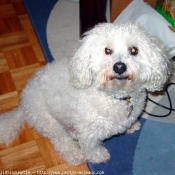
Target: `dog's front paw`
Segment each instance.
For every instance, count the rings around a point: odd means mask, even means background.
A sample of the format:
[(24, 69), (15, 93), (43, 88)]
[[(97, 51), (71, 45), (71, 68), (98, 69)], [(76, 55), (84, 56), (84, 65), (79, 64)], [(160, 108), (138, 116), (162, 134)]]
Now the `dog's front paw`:
[(74, 150), (72, 153), (72, 151), (68, 151), (66, 154), (65, 152), (63, 157), (69, 165), (71, 165), (75, 166), (80, 165), (86, 163), (86, 161), (85, 157), (82, 153), (82, 152), (77, 149), (78, 150)]
[(55, 144), (54, 147), (55, 147), (55, 151), (59, 153), (64, 160), (70, 165), (76, 166), (79, 165), (86, 163), (86, 159), (82, 152), (77, 146), (76, 144), (70, 142), (66, 144), (65, 143), (64, 147), (61, 147), (60, 144), (58, 145)]
[(126, 132), (127, 134), (131, 134), (140, 129), (141, 125), (139, 121), (136, 121), (136, 122), (132, 124), (130, 128), (126, 130)]
[(87, 156), (87, 160), (92, 163), (99, 163), (106, 162), (110, 159), (110, 155), (108, 151), (105, 147), (101, 146), (99, 146), (99, 147), (93, 150), (91, 150), (89, 151)]

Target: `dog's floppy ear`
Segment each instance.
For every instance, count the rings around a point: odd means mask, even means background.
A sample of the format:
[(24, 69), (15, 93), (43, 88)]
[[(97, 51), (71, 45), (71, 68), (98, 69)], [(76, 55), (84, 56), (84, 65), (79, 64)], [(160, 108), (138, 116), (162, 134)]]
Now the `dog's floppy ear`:
[(147, 81), (146, 88), (149, 91), (153, 91), (151, 92), (158, 90), (162, 90), (163, 86), (166, 82), (170, 75), (171, 69), (170, 61), (168, 57), (168, 55), (164, 47), (160, 41), (156, 38), (152, 37), (150, 38), (151, 44), (150, 48), (151, 54), (151, 58), (149, 58), (152, 68), (151, 74), (149, 80)]
[(104, 23), (96, 26), (92, 29), (89, 31), (85, 33), (83, 38), (80, 42), (80, 46), (79, 48), (72, 59), (70, 66), (70, 73), (71, 81), (74, 87), (79, 88), (88, 88), (92, 83), (92, 72), (90, 66), (90, 64), (92, 60), (98, 52), (99, 47), (101, 47), (101, 45), (102, 44), (97, 44), (98, 41), (100, 43), (100, 38), (104, 38), (104, 31), (103, 31), (108, 25)]
[(70, 73), (71, 81), (74, 87), (79, 88), (86, 88), (90, 86), (91, 84), (92, 78), (92, 74), (90, 69), (89, 66), (91, 58), (91, 49), (90, 45), (91, 41), (91, 37), (89, 36), (85, 36), (81, 41), (79, 49), (77, 51), (73, 57), (70, 66)]

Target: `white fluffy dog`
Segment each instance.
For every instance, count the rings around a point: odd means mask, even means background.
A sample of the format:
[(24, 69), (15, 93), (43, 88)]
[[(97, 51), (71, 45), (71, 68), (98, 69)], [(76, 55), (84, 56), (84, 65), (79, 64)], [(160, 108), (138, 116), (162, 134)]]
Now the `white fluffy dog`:
[(59, 153), (70, 165), (78, 165), (88, 161), (94, 163), (106, 162), (110, 157), (108, 150), (103, 145), (102, 141), (116, 134), (127, 132), (132, 132), (140, 127), (139, 123), (137, 119), (144, 108), (146, 96), (146, 90), (150, 91), (161, 90), (169, 75), (169, 61), (163, 45), (155, 38), (147, 34), (136, 24), (127, 23), (121, 24), (116, 24), (107, 23), (100, 24), (85, 34), (85, 36), (80, 42), (80, 46), (72, 59), (70, 65), (68, 60), (64, 59), (50, 63), (41, 69), (30, 79), (22, 93), (20, 105), (16, 108), (9, 112), (0, 115), (0, 143), (7, 144), (15, 138), (19, 132), (21, 127), (25, 121), (39, 133), (48, 138), (54, 147), (55, 151)]

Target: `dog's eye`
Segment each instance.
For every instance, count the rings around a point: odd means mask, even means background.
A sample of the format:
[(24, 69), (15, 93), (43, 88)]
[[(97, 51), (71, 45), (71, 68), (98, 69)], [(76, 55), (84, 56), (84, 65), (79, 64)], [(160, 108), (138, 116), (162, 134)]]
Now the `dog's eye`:
[(130, 47), (129, 50), (130, 54), (136, 56), (138, 53), (138, 48), (134, 47)]
[(105, 48), (105, 54), (107, 55), (111, 55), (113, 52), (111, 49), (107, 48)]

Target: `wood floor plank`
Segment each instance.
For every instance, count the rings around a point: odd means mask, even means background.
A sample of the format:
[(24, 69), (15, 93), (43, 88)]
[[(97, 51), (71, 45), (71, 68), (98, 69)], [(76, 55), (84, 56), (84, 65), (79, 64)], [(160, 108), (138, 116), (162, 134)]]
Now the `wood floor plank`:
[(36, 140), (42, 137), (42, 136), (35, 131), (36, 130), (30, 129), (32, 132), (35, 139)]
[(17, 1), (12, 0), (11, 3), (12, 1), (13, 5), (15, 11), (17, 15), (21, 15), (26, 14), (26, 10), (24, 6), (23, 2), (22, 2), (18, 0), (19, 1), (15, 0)]
[(4, 19), (0, 19), (0, 26), (1, 24), (0, 33), (2, 34), (6, 34), (8, 33), (22, 30), (22, 26), (20, 22), (19, 21), (18, 17), (16, 16), (11, 16), (13, 17), (9, 17)]
[(19, 102), (19, 99), (18, 92), (16, 91), (8, 93), (1, 95), (0, 96), (0, 113), (2, 113), (11, 109), (17, 106), (18, 106)]
[(36, 145), (25, 145), (25, 147), (18, 146), (17, 145), (18, 149), (15, 149), (11, 148), (9, 152), (8, 151), (8, 149), (6, 150), (8, 153), (2, 156), (0, 152), (1, 157), (1, 161), (2, 165), (5, 170), (13, 171), (16, 170), (16, 171), (23, 170), (35, 171), (39, 169), (45, 169), (45, 166), (41, 156), (40, 152), (36, 143), (34, 144)]
[(19, 138), (21, 144), (29, 142), (35, 140), (35, 139), (34, 135), (32, 131), (27, 124), (24, 124), (23, 129), (22, 127), (22, 132), (20, 133)]
[(41, 139), (37, 139), (36, 141), (39, 148), (42, 156), (45, 163), (46, 168), (50, 168), (59, 164), (66, 163), (63, 160), (58, 157), (56, 152), (53, 149), (53, 147), (48, 140), (44, 138), (39, 138)]
[(3, 170), (3, 166), (1, 160), (0, 161), (0, 170)]
[(7, 59), (6, 61), (4, 53), (0, 52), (0, 73), (3, 72), (9, 71), (9, 67), (7, 63)]
[(1, 0), (0, 3), (0, 5), (11, 4), (11, 1), (9, 0)]
[(12, 4), (8, 4), (6, 5), (0, 6), (0, 34), (5, 34), (13, 32), (22, 30), (22, 26), (18, 17), (16, 14), (15, 10)]
[(7, 72), (1, 72), (0, 75), (0, 94), (2, 94), (12, 92), (16, 90), (15, 85), (13, 81), (12, 77), (9, 71), (5, 71)]
[(25, 31), (17, 31), (17, 32), (6, 34), (0, 36), (0, 46), (2, 51), (8, 51), (13, 49), (22, 48), (20, 47), (30, 46), (30, 42)]
[(18, 49), (11, 50), (6, 52), (4, 52), (4, 54), (8, 63), (9, 67), (11, 70), (14, 69), (22, 67), (33, 64), (38, 63), (38, 61), (32, 47), (30, 46), (25, 46), (27, 47), (23, 47)]
[(34, 64), (23, 67), (16, 69), (10, 71), (12, 75), (12, 77), (13, 79), (17, 90), (22, 90), (25, 86), (29, 78), (31, 78), (31, 77), (36, 71), (37, 70), (41, 68), (40, 64), (39, 63), (35, 63), (37, 64)]
[(25, 29), (25, 31), (28, 37), (30, 42), (32, 45), (38, 43), (38, 40), (35, 33), (34, 29), (30, 28), (29, 29)]
[(12, 4), (8, 3), (7, 4), (1, 5), (0, 8), (0, 18), (7, 18), (7, 17), (16, 15), (16, 13)]
[(27, 29), (32, 28), (32, 25), (29, 19), (29, 16), (26, 14), (22, 14), (24, 15), (21, 15), (18, 17), (23, 28), (23, 29)]
[(32, 47), (34, 51), (38, 61), (40, 62), (44, 62), (45, 60), (45, 58), (41, 48), (39, 44), (37, 43), (35, 44), (33, 44)]
[(31, 141), (20, 145), (8, 148), (5, 149), (0, 151), (0, 157), (1, 157), (11, 154), (15, 152), (19, 152), (18, 151), (26, 149), (26, 148), (35, 146), (37, 144), (35, 140), (33, 141)]

